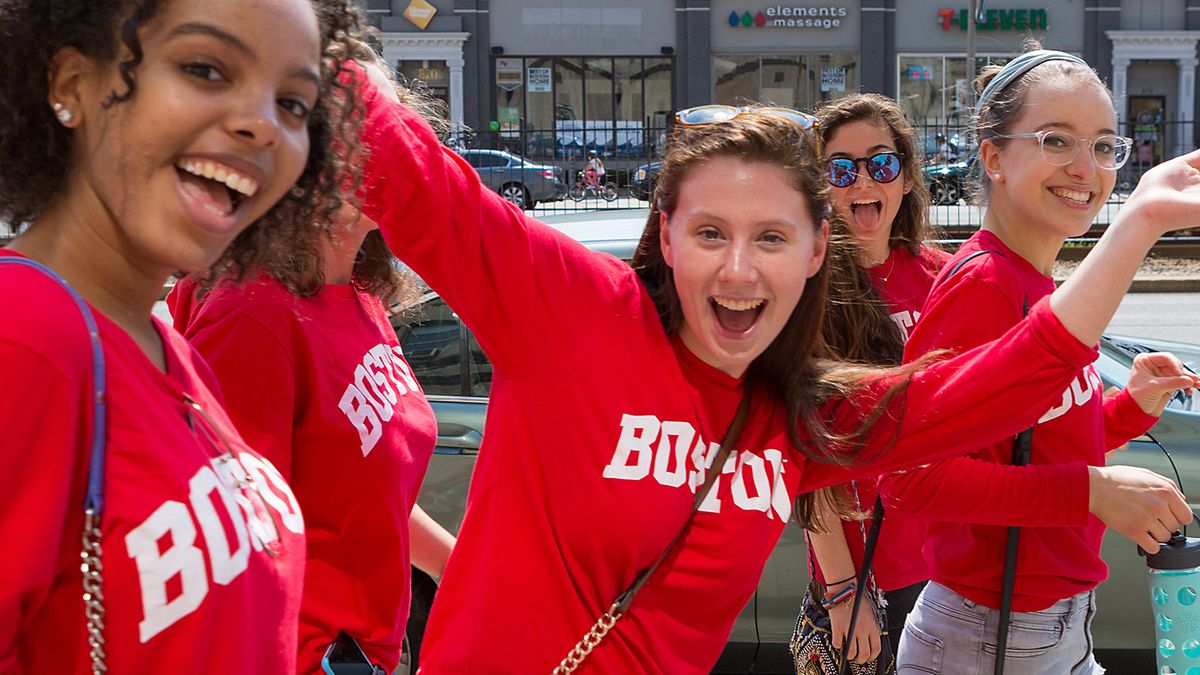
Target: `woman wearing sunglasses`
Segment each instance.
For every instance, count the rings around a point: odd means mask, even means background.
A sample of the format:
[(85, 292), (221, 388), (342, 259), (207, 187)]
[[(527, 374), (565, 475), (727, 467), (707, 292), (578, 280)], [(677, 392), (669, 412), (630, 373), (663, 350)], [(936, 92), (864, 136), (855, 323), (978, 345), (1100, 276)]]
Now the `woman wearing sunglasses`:
[[(840, 359), (889, 367), (901, 363), (905, 343), (935, 276), (950, 256), (921, 244), (932, 237), (928, 219), (929, 193), (921, 178), (914, 131), (894, 100), (875, 94), (856, 94), (832, 101), (820, 110), (820, 129), (835, 216), (830, 225), (834, 236), (848, 240), (848, 245), (831, 249), (830, 297), (823, 334), (827, 345)], [(828, 610), (835, 648), (846, 644), (845, 655), (857, 663), (876, 659), (881, 651), (879, 625), (865, 612), (855, 624), (853, 640), (845, 641), (854, 597), (846, 589), (855, 588), (863, 557), (865, 533), (870, 530), (871, 518), (839, 520), (832, 501), (816, 500), (819, 528), (808, 531), (815, 598), (843, 598)], [(880, 533), (871, 568), (876, 588), (883, 592), (889, 654), (894, 656), (906, 617), (928, 577), (921, 551), (924, 530), (918, 520), (889, 515)], [(827, 495), (859, 512), (871, 512), (876, 496), (874, 479), (840, 485)]]
[[(1174, 198), (1173, 211), (1115, 228), (1099, 258), (1117, 273), (1085, 271), (1006, 336), (1005, 344), (887, 375), (817, 359), (825, 298), (828, 179), (805, 115), (786, 110), (714, 107), (681, 112), (633, 268), (534, 221), (484, 188), (472, 168), (442, 145), (421, 118), (368, 88), (363, 93), (371, 154), (363, 206), (393, 250), (438, 292), (472, 330), (495, 366), (487, 426), (455, 552), (451, 555), (425, 635), (421, 669), (427, 673), (572, 671), (583, 658), (584, 672), (701, 673), (710, 671), (737, 616), (755, 590), (763, 566), (793, 511), (807, 524), (814, 489), (954, 455), (981, 433), (996, 441), (1027, 425), (1094, 355), (1094, 345), (1141, 257), (1161, 232), (1200, 218), (1200, 195)], [(1179, 160), (1160, 170), (1145, 202), (1174, 196), (1161, 182), (1182, 179), (1192, 167)], [(1177, 493), (1153, 512), (1174, 523), (1187, 507)], [(631, 604), (615, 602), (645, 570), (652, 570)], [(1015, 411), (996, 421), (983, 400)], [(1110, 483), (1097, 475), (1096, 491)]]
[[(1007, 673), (1103, 673), (1093, 656), (1090, 627), (1095, 608), (1094, 589), (1108, 574), (1099, 552), (1106, 523), (1150, 552), (1176, 525), (1152, 520), (1138, 529), (1124, 528), (1124, 519), (1140, 505), (1122, 498), (1103, 499), (1087, 485), (1096, 473), (1124, 474), (1131, 480), (1159, 481), (1154, 473), (1129, 467), (1105, 467), (1105, 453), (1149, 429), (1177, 386), (1158, 377), (1179, 372), (1177, 360), (1165, 353), (1138, 357), (1126, 389), (1106, 399), (1093, 365), (1084, 366), (1042, 412), (1032, 430), (1031, 464), (1013, 467), (1013, 440), (978, 444), (972, 454), (884, 479), (879, 487), (891, 511), (930, 520), (925, 551), (932, 577), (910, 617), (899, 650), (900, 673), (991, 673), (994, 667), (1008, 526), (1020, 526), (1020, 540), (1005, 663)], [(1111, 95), (1091, 68), (1076, 56), (1038, 49), (983, 73), (976, 84), (981, 88), (973, 132), (980, 142), (980, 192), (988, 204), (981, 230), (964, 244), (937, 280), (906, 348), (909, 357), (940, 349), (961, 352), (1002, 336), (1044, 297), (1056, 292), (1051, 267), (1065, 238), (1084, 234), (1113, 188), (1117, 171), (1128, 158), (1130, 140), (1119, 136)], [(1124, 226), (1131, 214), (1123, 208), (1105, 236)], [(996, 419), (1008, 416), (1007, 408), (988, 405)], [(1143, 182), (1125, 207), (1147, 194)], [(1089, 258), (1081, 269), (1097, 269)], [(1125, 275), (1125, 267), (1107, 270)]]

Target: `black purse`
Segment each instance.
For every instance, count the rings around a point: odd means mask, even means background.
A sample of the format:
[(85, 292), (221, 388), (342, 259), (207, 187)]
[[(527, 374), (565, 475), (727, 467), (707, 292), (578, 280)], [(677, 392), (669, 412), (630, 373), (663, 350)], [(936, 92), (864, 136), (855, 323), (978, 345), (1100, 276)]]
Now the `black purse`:
[[(886, 622), (881, 615), (882, 595), (875, 585), (870, 569), (883, 518), (882, 502), (877, 497), (874, 508), (870, 533), (864, 536), (865, 546), (863, 561), (858, 577), (858, 588), (862, 590), (856, 594), (848, 634), (853, 634), (855, 625), (860, 618), (874, 620), (880, 626), (881, 652), (875, 660), (861, 664), (848, 661), (841, 650), (834, 647), (831, 623), (828, 611), (820, 602), (824, 597), (824, 587), (814, 579), (810, 580), (801, 604), (801, 610), (789, 645), (797, 675), (833, 675), (847, 672), (853, 675), (892, 675), (895, 671), (895, 658), (888, 639)], [(866, 618), (860, 614), (863, 595), (871, 595), (870, 613)], [(810, 568), (815, 569), (811, 544), (808, 544)], [(855, 491), (855, 501), (857, 506), (857, 491)]]

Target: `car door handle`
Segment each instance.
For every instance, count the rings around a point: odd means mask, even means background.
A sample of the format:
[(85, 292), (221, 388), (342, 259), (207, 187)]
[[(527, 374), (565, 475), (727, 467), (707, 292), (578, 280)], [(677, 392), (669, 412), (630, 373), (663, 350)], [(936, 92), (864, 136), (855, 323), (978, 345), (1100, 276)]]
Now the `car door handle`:
[(477, 430), (463, 425), (453, 424), (438, 424), (437, 448), (453, 448), (458, 452), (443, 452), (439, 450), (439, 454), (477, 454), (482, 440), (482, 434)]

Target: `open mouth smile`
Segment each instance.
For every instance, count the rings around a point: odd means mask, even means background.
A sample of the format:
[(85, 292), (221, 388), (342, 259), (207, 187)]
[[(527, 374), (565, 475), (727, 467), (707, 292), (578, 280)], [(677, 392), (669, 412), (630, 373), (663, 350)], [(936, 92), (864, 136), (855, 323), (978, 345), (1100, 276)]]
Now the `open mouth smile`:
[(178, 161), (175, 165), (179, 173), (186, 193), (191, 197), (204, 209), (217, 218), (228, 218), (244, 200), (253, 196), (261, 188), (258, 180), (226, 164), (209, 159), (193, 159), (185, 158)]
[(767, 300), (763, 298), (737, 298), (718, 296), (713, 296), (709, 301), (720, 327), (728, 332), (736, 334), (743, 334), (751, 329), (767, 304)]

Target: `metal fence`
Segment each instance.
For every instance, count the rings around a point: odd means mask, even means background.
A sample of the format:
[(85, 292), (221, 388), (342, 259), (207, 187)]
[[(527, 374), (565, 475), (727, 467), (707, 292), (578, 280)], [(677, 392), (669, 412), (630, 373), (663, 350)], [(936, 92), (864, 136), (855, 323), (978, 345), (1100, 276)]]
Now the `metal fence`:
[[(451, 138), (449, 144), (463, 150), (497, 150), (512, 155), (503, 184), (525, 183), (517, 174), (549, 170), (560, 178), (562, 198), (538, 199), (531, 209), (535, 215), (604, 209), (645, 207), (657, 173), (657, 160), (671, 129), (630, 125), (625, 122), (564, 120), (554, 129), (529, 129), (467, 132)], [(974, 229), (981, 222), (981, 210), (971, 203), (976, 147), (961, 123), (931, 123), (917, 127), (923, 162), (923, 176), (932, 192), (931, 221), (951, 234)], [(1194, 148), (1194, 123), (1189, 120), (1164, 120), (1141, 125), (1125, 124), (1121, 132), (1135, 140), (1130, 161), (1118, 172), (1116, 188), (1096, 218), (1096, 224), (1108, 224), (1143, 174), (1156, 164)], [(578, 202), (567, 195), (593, 152), (605, 163), (605, 181), (616, 185), (616, 197), (608, 202), (597, 192), (586, 192)], [(939, 133), (951, 144), (952, 154), (939, 153)], [(487, 168), (476, 166), (488, 183)], [(490, 185), (499, 192), (504, 185)], [(533, 191), (527, 187), (522, 194), (528, 195)]]

